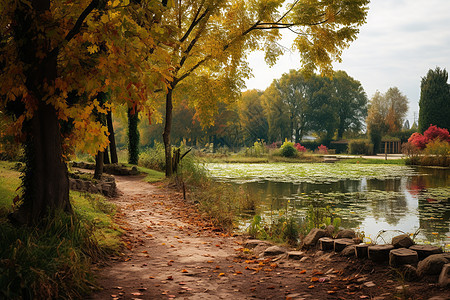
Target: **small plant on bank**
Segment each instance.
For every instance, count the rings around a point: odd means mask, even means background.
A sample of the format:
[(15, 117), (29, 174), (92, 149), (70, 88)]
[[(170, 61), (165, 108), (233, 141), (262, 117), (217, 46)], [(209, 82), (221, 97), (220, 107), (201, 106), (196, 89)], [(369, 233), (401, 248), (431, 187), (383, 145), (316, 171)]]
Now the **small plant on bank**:
[(328, 149), (325, 145), (321, 144), (322, 145), (318, 146), (318, 153), (321, 154), (326, 154), (328, 153)]
[(297, 143), (294, 145), (298, 152), (300, 153), (304, 153), (308, 150), (306, 148), (299, 143)]
[(284, 157), (290, 157), (288, 158), (296, 157), (297, 155), (297, 150), (292, 142), (285, 141), (281, 147), (281, 155)]

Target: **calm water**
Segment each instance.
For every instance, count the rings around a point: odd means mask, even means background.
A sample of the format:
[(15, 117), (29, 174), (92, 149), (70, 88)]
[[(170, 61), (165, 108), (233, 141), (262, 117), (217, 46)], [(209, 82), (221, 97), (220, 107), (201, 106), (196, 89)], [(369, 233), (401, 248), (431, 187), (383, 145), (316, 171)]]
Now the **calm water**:
[(374, 241), (380, 230), (387, 230), (386, 236), (398, 234), (395, 230), (411, 233), (419, 232), (417, 239), (441, 244), (450, 250), (450, 170), (396, 166), (332, 164), (266, 164), (262, 165), (244, 164), (207, 164), (206, 166), (218, 180), (236, 183), (246, 191), (258, 204), (255, 212), (266, 217), (288, 212), (298, 218), (304, 217), (307, 209), (310, 205), (323, 207), (328, 206), (342, 219), (341, 227), (358, 229)]

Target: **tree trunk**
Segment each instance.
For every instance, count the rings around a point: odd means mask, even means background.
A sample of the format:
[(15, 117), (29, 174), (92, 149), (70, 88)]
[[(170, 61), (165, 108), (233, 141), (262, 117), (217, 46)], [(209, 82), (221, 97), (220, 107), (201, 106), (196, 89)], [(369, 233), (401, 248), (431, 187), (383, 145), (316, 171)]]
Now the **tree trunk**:
[[(22, 224), (28, 224), (33, 225), (39, 223), (45, 216), (54, 214), (58, 210), (73, 212), (69, 199), (69, 184), (67, 168), (62, 155), (62, 140), (58, 117), (55, 108), (45, 102), (47, 91), (44, 86), (53, 85), (57, 75), (57, 52), (49, 54), (43, 59), (37, 57), (36, 53), (50, 49), (42, 49), (42, 45), (51, 45), (50, 41), (46, 39), (45, 34), (41, 32), (41, 28), (31, 27), (35, 24), (43, 25), (48, 23), (48, 15), (42, 16), (50, 7), (50, 0), (33, 0), (30, 6), (19, 3), (15, 13), (16, 23), (12, 25), (15, 39), (19, 41), (18, 46), (18, 54), (24, 65), (25, 83), (28, 90), (29, 97), (35, 99), (37, 107), (31, 120), (25, 123), (23, 129), (26, 133), (25, 152), (25, 159), (26, 165), (23, 178), (23, 203), (16, 212), (11, 215), (11, 219)], [(33, 17), (38, 20), (32, 21)]]
[(50, 105), (46, 104), (40, 99), (38, 109), (35, 113), (27, 129), (28, 136), (25, 146), (25, 152), (26, 168), (24, 172), (23, 183), (24, 187), (23, 202), (18, 211), (12, 216), (14, 220), (22, 224), (36, 224), (48, 214), (53, 214), (56, 210), (61, 210), (72, 213), (72, 208), (69, 199), (69, 184), (67, 168), (62, 158), (62, 140), (57, 115), (55, 109)]
[(165, 150), (165, 162), (166, 160), (165, 173), (166, 177), (171, 177), (173, 169), (172, 166), (172, 152), (170, 140), (170, 136), (172, 123), (172, 109), (173, 111), (172, 94), (173, 90), (170, 86), (166, 95), (166, 108), (165, 125), (163, 134), (163, 138)]
[(129, 107), (128, 112), (128, 162), (131, 164), (137, 165), (138, 164), (139, 156), (139, 142), (138, 121), (139, 119), (137, 110)]
[(110, 164), (110, 160), (108, 150), (109, 147), (107, 146), (103, 152), (103, 162), (105, 165)]
[(109, 134), (109, 146), (111, 157), (111, 163), (114, 164), (118, 163), (117, 151), (116, 147), (114, 131), (112, 117), (112, 112), (110, 111), (108, 111), (108, 113), (106, 117), (107, 121), (107, 125)]
[(94, 179), (100, 180), (103, 173), (104, 161), (104, 153), (106, 150), (104, 151), (98, 151), (96, 156), (95, 159), (96, 162), (94, 174)]

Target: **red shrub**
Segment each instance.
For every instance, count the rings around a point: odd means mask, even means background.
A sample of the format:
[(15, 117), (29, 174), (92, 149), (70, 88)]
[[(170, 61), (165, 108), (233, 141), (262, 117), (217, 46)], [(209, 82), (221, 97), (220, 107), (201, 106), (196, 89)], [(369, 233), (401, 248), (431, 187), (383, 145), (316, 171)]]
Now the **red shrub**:
[(321, 144), (322, 145), (318, 146), (318, 152), (322, 154), (327, 154), (328, 152), (328, 148), (325, 146)]
[(410, 143), (419, 149), (422, 150), (426, 147), (427, 142), (428, 144), (428, 139), (424, 136), (421, 134), (417, 132), (416, 132), (412, 134), (408, 140), (409, 144)]
[(302, 152), (306, 152), (306, 148), (298, 143), (297, 143), (294, 145), (297, 150), (297, 151)]
[(442, 141), (445, 141), (450, 142), (450, 135), (448, 130), (444, 128), (440, 128), (434, 125), (432, 125), (424, 132), (424, 136), (430, 141), (438, 139)]

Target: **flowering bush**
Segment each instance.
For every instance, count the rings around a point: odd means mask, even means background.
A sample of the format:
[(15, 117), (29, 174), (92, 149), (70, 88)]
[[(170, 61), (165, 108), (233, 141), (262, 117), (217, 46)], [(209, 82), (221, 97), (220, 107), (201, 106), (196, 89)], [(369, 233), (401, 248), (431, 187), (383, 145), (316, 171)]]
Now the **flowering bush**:
[(328, 152), (328, 148), (322, 144), (319, 146), (318, 147), (318, 152), (321, 154), (327, 154)]
[(408, 144), (409, 143), (413, 145), (419, 149), (422, 150), (425, 148), (427, 143), (428, 143), (428, 139), (424, 136), (421, 134), (417, 132), (414, 132), (408, 140)]
[(306, 152), (306, 148), (299, 143), (297, 143), (294, 145), (298, 152)]
[(450, 142), (450, 135), (448, 130), (444, 128), (440, 128), (434, 125), (432, 125), (424, 132), (424, 136), (430, 141), (432, 141), (438, 139), (438, 140)]
[(421, 150), (425, 149), (425, 148), (429, 142), (436, 140), (450, 142), (450, 135), (448, 130), (443, 128), (440, 128), (434, 125), (431, 125), (424, 133), (423, 135), (419, 133), (413, 133), (409, 139), (407, 141)]

